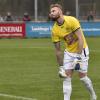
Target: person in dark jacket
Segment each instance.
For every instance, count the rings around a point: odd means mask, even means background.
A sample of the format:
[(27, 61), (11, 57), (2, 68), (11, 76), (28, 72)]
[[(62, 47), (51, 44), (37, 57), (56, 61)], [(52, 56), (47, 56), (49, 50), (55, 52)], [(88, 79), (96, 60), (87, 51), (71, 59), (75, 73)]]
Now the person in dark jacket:
[(14, 21), (14, 19), (10, 12), (7, 12), (7, 17), (6, 15), (4, 21)]
[(31, 18), (30, 18), (28, 13), (24, 13), (23, 21), (31, 21)]

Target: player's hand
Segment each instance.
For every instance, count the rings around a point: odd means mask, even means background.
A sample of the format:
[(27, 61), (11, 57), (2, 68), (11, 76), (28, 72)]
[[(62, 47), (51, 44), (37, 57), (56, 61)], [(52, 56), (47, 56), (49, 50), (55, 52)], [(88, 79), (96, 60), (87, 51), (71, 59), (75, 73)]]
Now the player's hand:
[(81, 55), (78, 54), (75, 58), (73, 62), (73, 66), (75, 70), (80, 70), (81, 65), (82, 61), (82, 59)]
[(59, 68), (59, 72), (58, 73), (60, 78), (66, 78), (67, 76), (65, 70), (63, 66), (60, 66)]

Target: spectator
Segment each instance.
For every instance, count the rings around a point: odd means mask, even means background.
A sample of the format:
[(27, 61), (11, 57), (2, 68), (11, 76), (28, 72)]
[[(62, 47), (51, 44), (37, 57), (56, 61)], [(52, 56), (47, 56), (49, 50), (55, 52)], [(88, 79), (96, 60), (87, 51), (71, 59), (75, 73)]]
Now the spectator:
[(90, 11), (89, 15), (87, 17), (87, 21), (93, 21), (94, 19), (94, 15), (92, 11)]
[(4, 20), (2, 16), (0, 14), (0, 22), (3, 22)]
[(69, 16), (70, 16), (71, 12), (70, 11), (66, 11), (66, 15)]
[(28, 13), (24, 13), (23, 21), (31, 21), (31, 20)]
[(7, 17), (6, 15), (4, 20), (7, 21), (14, 21), (14, 19), (10, 12), (7, 12)]

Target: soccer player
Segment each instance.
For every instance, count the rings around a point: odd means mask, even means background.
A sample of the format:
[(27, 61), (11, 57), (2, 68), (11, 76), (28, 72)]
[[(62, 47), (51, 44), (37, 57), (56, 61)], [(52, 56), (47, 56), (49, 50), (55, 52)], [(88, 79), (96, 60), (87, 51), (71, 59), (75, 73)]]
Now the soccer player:
[[(54, 22), (55, 20), (52, 30), (52, 40), (54, 44), (55, 48), (56, 58), (57, 56), (57, 61), (59, 65), (59, 76), (63, 78), (63, 86), (64, 100), (70, 100), (70, 98), (72, 90), (71, 80), (74, 70), (78, 71), (80, 79), (84, 84), (86, 88), (89, 92), (91, 97), (90, 100), (97, 100), (97, 97), (93, 88), (92, 82), (88, 76), (87, 77), (88, 66), (89, 52), (87, 43), (82, 30), (79, 21), (77, 19), (71, 16), (65, 16), (63, 15), (62, 6), (58, 4), (52, 4), (50, 7), (50, 12), (49, 16)], [(64, 40), (65, 44), (65, 46), (64, 57), (63, 57), (61, 49), (61, 40)]]

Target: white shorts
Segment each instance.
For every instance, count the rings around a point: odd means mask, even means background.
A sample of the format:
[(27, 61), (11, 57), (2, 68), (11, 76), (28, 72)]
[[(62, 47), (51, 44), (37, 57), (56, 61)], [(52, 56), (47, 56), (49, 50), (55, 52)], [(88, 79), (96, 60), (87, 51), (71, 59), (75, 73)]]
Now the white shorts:
[[(66, 49), (64, 52), (64, 56), (63, 65), (65, 70), (72, 69), (74, 69), (73, 64), (74, 59), (75, 59), (77, 54), (75, 53), (69, 53)], [(79, 71), (78, 69), (79, 72), (86, 73), (88, 70), (88, 66), (89, 52), (88, 47), (82, 50), (82, 58), (81, 67)]]

